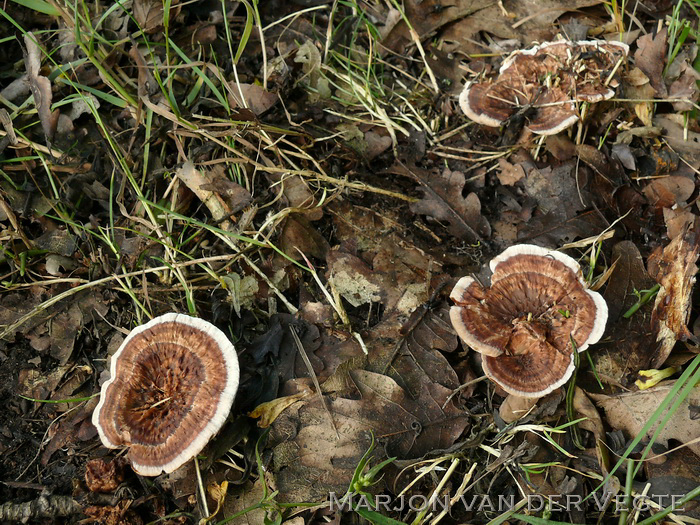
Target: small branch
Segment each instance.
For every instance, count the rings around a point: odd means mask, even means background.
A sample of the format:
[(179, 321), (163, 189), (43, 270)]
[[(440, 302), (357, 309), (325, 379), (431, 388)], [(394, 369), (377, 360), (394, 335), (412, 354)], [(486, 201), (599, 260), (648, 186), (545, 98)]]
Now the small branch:
[(44, 519), (52, 519), (82, 514), (82, 508), (71, 496), (40, 495), (38, 499), (32, 501), (21, 503), (15, 503), (11, 502), (0, 505), (0, 521), (5, 522), (5, 521), (26, 523), (31, 520)]

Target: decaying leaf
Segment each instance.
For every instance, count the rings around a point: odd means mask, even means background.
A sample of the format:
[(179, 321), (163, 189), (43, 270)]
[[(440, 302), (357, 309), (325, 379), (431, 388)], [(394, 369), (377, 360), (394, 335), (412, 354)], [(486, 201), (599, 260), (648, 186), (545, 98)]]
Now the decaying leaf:
[(650, 204), (659, 208), (670, 208), (678, 204), (685, 204), (688, 200), (695, 190), (695, 182), (692, 178), (676, 175), (654, 179), (644, 188), (643, 192)]
[(266, 428), (270, 426), (279, 415), (288, 407), (300, 400), (311, 395), (311, 391), (307, 389), (294, 395), (280, 397), (268, 402), (259, 405), (248, 415), (253, 418), (261, 418), (257, 425), (262, 428)]
[[(455, 48), (465, 53), (483, 52), (485, 47), (479, 44), (478, 33), (485, 31), (496, 39), (516, 39), (515, 43), (528, 44), (536, 40), (545, 41), (554, 37), (554, 22), (565, 12), (597, 4), (599, 0), (524, 0), (516, 2), (490, 2), (482, 0), (458, 0), (450, 5), (416, 0), (404, 3), (408, 17), (420, 39), (426, 39), (442, 29), (441, 36), (445, 42), (454, 43)], [(403, 52), (404, 47), (412, 43), (412, 38), (405, 23), (398, 22), (382, 43), (394, 51)]]
[[(674, 385), (670, 384), (663, 384), (644, 391), (631, 392), (610, 396), (591, 394), (597, 405), (604, 409), (609, 423), (613, 428), (623, 430), (629, 438), (635, 437), (650, 420), (652, 415)], [(700, 422), (691, 418), (691, 406), (696, 406), (700, 404), (700, 390), (694, 388), (675, 413), (672, 420), (666, 424), (659, 434), (658, 441), (666, 446), (668, 439), (673, 439), (685, 444), (696, 454), (700, 456), (700, 443), (692, 443), (700, 434)], [(651, 437), (658, 426), (657, 422), (647, 433), (647, 437)], [(665, 412), (658, 419), (659, 423), (664, 419)]]
[(93, 522), (109, 524), (128, 525), (142, 525), (143, 521), (135, 510), (130, 508), (134, 500), (127, 499), (123, 499), (114, 506), (105, 505), (101, 506), (93, 505), (85, 507), (83, 511)]
[(668, 93), (663, 77), (663, 70), (666, 64), (667, 36), (667, 29), (663, 28), (662, 30), (654, 33), (649, 33), (641, 37), (637, 41), (637, 49), (634, 55), (636, 66), (644, 72), (659, 97), (665, 97)]
[(329, 281), (337, 292), (341, 296), (353, 306), (357, 307), (364, 304), (382, 301), (382, 288), (377, 281), (377, 277), (367, 264), (357, 257), (346, 253), (331, 252), (329, 256)]
[(501, 184), (506, 185), (513, 185), (524, 177), (526, 176), (522, 165), (516, 164), (512, 164), (503, 158), (499, 159), (499, 166), (500, 170), (497, 175)]
[(651, 368), (659, 368), (665, 361), (677, 341), (683, 341), (694, 337), (687, 328), (691, 305), (691, 295), (696, 279), (699, 244), (700, 240), (694, 230), (687, 230), (675, 238), (662, 250), (655, 252), (648, 262), (650, 273), (661, 286), (656, 298), (651, 320), (656, 339), (660, 346), (658, 351), (651, 363)]
[(591, 432), (597, 441), (602, 440), (604, 443), (605, 435), (605, 431), (603, 422), (598, 411), (586, 394), (581, 388), (576, 386), (573, 404), (575, 412), (581, 417), (586, 419), (579, 423), (580, 427)]
[(242, 83), (238, 83), (232, 81), (229, 83), (230, 89), (228, 93), (230, 103), (232, 107), (244, 107), (248, 108), (258, 117), (275, 105), (279, 99), (277, 94), (266, 91), (263, 87), (256, 84)]
[[(308, 213), (299, 212), (291, 214), (285, 219), (284, 225), (280, 234), (279, 243), (280, 249), (293, 258), (300, 261), (304, 256), (309, 257), (314, 257), (320, 260), (324, 260), (330, 247), (328, 241), (321, 235), (308, 218)], [(314, 212), (311, 212), (312, 218), (315, 218)]]
[(209, 210), (214, 220), (220, 223), (222, 229), (232, 229), (231, 221), (226, 218), (239, 211), (251, 201), (251, 194), (244, 188), (219, 174), (197, 170), (192, 162), (188, 161), (176, 172), (177, 177), (186, 185)]
[[(134, 17), (142, 30), (146, 33), (151, 34), (163, 30), (164, 10), (163, 3), (156, 0), (135, 0), (133, 7)], [(182, 7), (179, 0), (174, 0), (167, 5), (170, 5), (170, 11), (169, 16), (172, 21), (179, 13)]]
[(632, 102), (631, 104), (636, 115), (645, 126), (652, 126), (652, 119), (654, 107), (652, 100), (655, 98), (656, 91), (643, 71), (638, 67), (633, 67), (623, 75), (624, 83), (625, 96), (632, 100), (636, 100), (639, 102)]
[(523, 417), (536, 405), (540, 398), (527, 398), (509, 394), (499, 408), (499, 416), (507, 423), (511, 423)]
[(694, 167), (700, 166), (700, 148), (697, 147), (700, 142), (700, 133), (694, 131), (687, 126), (687, 121), (682, 114), (664, 114), (653, 117), (653, 125), (663, 130), (664, 141), (668, 143), (674, 151), (682, 155), (686, 161), (693, 163)]
[(329, 491), (342, 493), (346, 490), (356, 466), (370, 445), (372, 431), (384, 450), (377, 449), (377, 455), (392, 455), (404, 458), (420, 457), (431, 450), (447, 448), (461, 435), (469, 421), (466, 413), (456, 408), (452, 401), (442, 408), (452, 390), (428, 382), (421, 386), (420, 396), (415, 400), (390, 377), (362, 370), (353, 370), (351, 375), (361, 399), (334, 398), (327, 401), (338, 435), (330, 424), (327, 413), (322, 407), (318, 396), (311, 396), (283, 413), (273, 424), (271, 438), (278, 441), (274, 451), (275, 480), (282, 501), (312, 501), (326, 497)]
[(88, 488), (92, 492), (108, 493), (116, 490), (120, 483), (124, 481), (124, 474), (126, 463), (125, 458), (116, 458), (109, 461), (103, 458), (88, 460), (85, 470), (85, 482)]
[(456, 237), (470, 243), (476, 242), (490, 236), (491, 230), (487, 221), (481, 214), (481, 204), (477, 195), (473, 192), (468, 194), (465, 199), (462, 194), (466, 181), (464, 174), (458, 171), (452, 171), (446, 168), (441, 174), (430, 173), (413, 166), (411, 172), (421, 185), (421, 189), (424, 194), (423, 199), (410, 205), (412, 212), (429, 216), (439, 221), (445, 221), (449, 224), (448, 230)]
[(51, 111), (52, 95), (51, 83), (47, 77), (41, 75), (41, 51), (37, 42), (37, 38), (31, 31), (24, 34), (24, 43), (26, 47), (25, 60), (30, 87), (34, 98), (34, 101), (44, 133), (48, 141), (52, 140), (55, 133), (60, 113), (58, 109)]

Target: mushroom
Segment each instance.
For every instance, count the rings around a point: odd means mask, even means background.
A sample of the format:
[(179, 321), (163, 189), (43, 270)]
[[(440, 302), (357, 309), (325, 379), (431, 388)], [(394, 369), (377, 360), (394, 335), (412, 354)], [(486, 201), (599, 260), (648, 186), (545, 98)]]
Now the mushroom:
[(542, 135), (553, 135), (568, 128), (578, 121), (577, 101), (593, 103), (614, 97), (617, 82), (614, 78), (621, 62), (625, 60), (629, 49), (623, 42), (593, 41), (564, 41), (544, 43), (527, 50), (520, 50), (513, 53), (503, 62), (497, 79), (493, 82), (467, 84), (461, 94), (459, 100), (462, 110), (472, 121), (491, 127), (498, 127), (519, 112), (525, 112), (529, 117), (529, 129), (534, 133)]
[(522, 244), (510, 247), (490, 261), (491, 286), (487, 288), (471, 277), (464, 277), (459, 280), (450, 295), (456, 306), (451, 307), (450, 316), (452, 324), (460, 338), (470, 347), (481, 354), (484, 373), (509, 393), (523, 397), (542, 397), (565, 383), (574, 371), (574, 351), (573, 340), (578, 351), (584, 351), (603, 336), (608, 313), (607, 306), (601, 295), (586, 288), (579, 265), (574, 259), (564, 254), (533, 245)]
[(233, 345), (223, 332), (209, 322), (182, 314), (168, 313), (132, 330), (112, 358), (109, 379), (102, 386), (100, 400), (93, 414), (92, 421), (98, 431), (102, 443), (108, 448), (129, 447), (128, 456), (136, 473), (147, 476), (154, 476), (174, 471), (201, 451), (210, 439), (223, 425), (229, 413), (238, 387), (239, 377), (238, 359)]

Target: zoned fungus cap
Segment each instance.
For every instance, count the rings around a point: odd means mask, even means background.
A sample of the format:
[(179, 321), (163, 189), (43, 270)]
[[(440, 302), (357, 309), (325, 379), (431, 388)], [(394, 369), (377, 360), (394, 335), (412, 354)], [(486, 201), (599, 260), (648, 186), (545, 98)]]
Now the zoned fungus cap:
[(607, 306), (601, 295), (587, 289), (577, 262), (565, 254), (533, 245), (523, 244), (510, 247), (490, 262), (492, 274), (490, 288), (483, 287), (472, 277), (464, 277), (459, 280), (450, 296), (455, 303), (450, 312), (451, 321), (457, 333), (466, 344), (483, 356), (482, 361), (484, 373), (509, 393), (524, 397), (542, 397), (565, 383), (574, 371), (572, 338), (580, 352), (597, 342), (603, 335), (608, 314)]
[(579, 118), (576, 106), (577, 100), (593, 103), (614, 97), (617, 82), (614, 78), (618, 68), (618, 62), (625, 59), (629, 49), (627, 45), (621, 42), (591, 40), (574, 42), (565, 41), (547, 42), (529, 49), (513, 52), (503, 63), (494, 82), (468, 83), (458, 99), (463, 112), (474, 122), (491, 127), (498, 127), (524, 107), (532, 106), (533, 114), (527, 126), (534, 134), (553, 135), (573, 125)]
[(112, 358), (110, 369), (110, 379), (102, 385), (100, 400), (93, 414), (92, 421), (98, 431), (102, 443), (108, 448), (129, 447), (128, 456), (136, 473), (147, 476), (155, 476), (175, 470), (199, 453), (224, 423), (230, 411), (239, 383), (238, 359), (233, 345), (223, 332), (207, 321), (181, 314), (168, 313), (132, 330)]

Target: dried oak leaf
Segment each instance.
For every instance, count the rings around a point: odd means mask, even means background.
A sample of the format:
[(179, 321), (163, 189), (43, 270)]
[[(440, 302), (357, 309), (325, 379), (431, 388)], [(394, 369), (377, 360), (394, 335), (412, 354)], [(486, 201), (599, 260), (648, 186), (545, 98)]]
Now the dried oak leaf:
[[(624, 393), (612, 396), (589, 394), (596, 404), (605, 410), (607, 422), (614, 428), (622, 430), (630, 437), (635, 437), (650, 420), (653, 414), (667, 395), (673, 386), (673, 381), (661, 383), (657, 386), (647, 390)], [(696, 454), (700, 456), (700, 443), (694, 442), (700, 433), (700, 422), (691, 418), (691, 407), (700, 404), (700, 389), (695, 388), (683, 402), (672, 417), (672, 421), (666, 424), (658, 436), (657, 441), (665, 445), (670, 438), (685, 444)], [(651, 438), (658, 426), (657, 422), (650, 428), (646, 435)], [(657, 418), (658, 422), (663, 421), (667, 410)]]
[(700, 241), (695, 231), (686, 230), (675, 238), (662, 250), (654, 252), (648, 262), (650, 273), (661, 286), (656, 298), (651, 318), (652, 327), (660, 346), (651, 363), (652, 368), (657, 368), (664, 363), (676, 342), (694, 338), (686, 326), (689, 318), (691, 307), (691, 295), (696, 280), (698, 253)]
[(667, 33), (667, 29), (665, 28), (658, 32), (646, 34), (637, 40), (637, 49), (634, 55), (636, 66), (643, 71), (648, 78), (650, 83), (660, 97), (665, 97), (668, 93), (663, 77), (663, 69), (666, 63), (666, 53), (667, 45), (666, 41)]
[(491, 228), (485, 217), (481, 216), (481, 204), (477, 195), (472, 192), (463, 198), (462, 193), (466, 182), (464, 174), (458, 171), (452, 171), (447, 168), (439, 175), (412, 167), (415, 177), (420, 183), (424, 196), (421, 200), (411, 204), (410, 208), (414, 213), (428, 215), (439, 221), (448, 221), (448, 231), (456, 237), (470, 243), (476, 242), (490, 236)]
[[(460, 378), (443, 353), (455, 351), (458, 347), (457, 337), (449, 319), (449, 307), (444, 303), (436, 308), (419, 308), (413, 313), (408, 321), (397, 331), (404, 336), (402, 340), (396, 341), (397, 323), (397, 316), (390, 316), (374, 328), (367, 338), (370, 349), (370, 369), (376, 371), (384, 371), (413, 397), (417, 398), (424, 383), (435, 383), (452, 390), (460, 386)], [(467, 375), (471, 373), (466, 364), (461, 371)]]
[[(469, 0), (462, 0), (449, 4), (442, 2), (443, 9), (434, 9), (441, 4), (435, 0), (430, 2), (414, 0), (410, 3), (418, 6), (414, 15), (407, 5), (407, 15), (412, 24), (420, 23), (415, 29), (420, 37), (427, 37), (444, 26), (440, 34), (442, 43), (453, 43), (454, 47), (449, 47), (450, 52), (456, 49), (465, 53), (475, 53), (485, 51), (478, 34), (485, 32), (500, 39), (518, 39), (524, 43), (548, 40), (554, 36), (555, 21), (564, 13), (597, 4), (600, 0), (521, 0), (517, 2), (489, 2)], [(384, 43), (397, 51), (401, 51), (403, 46), (413, 43), (404, 24), (398, 24)]]
[[(433, 33), (446, 25), (464, 18), (489, 7), (492, 3), (488, 0), (455, 0), (447, 9), (435, 9), (439, 3), (434, 1), (409, 0), (404, 3), (406, 20), (410, 20), (414, 30), (419, 36), (424, 37)], [(403, 52), (404, 47), (411, 44), (413, 40), (408, 26), (399, 13), (393, 18), (391, 10), (385, 25), (383, 46), (398, 52)]]
[(409, 235), (397, 217), (392, 216), (387, 212), (379, 213), (370, 209), (337, 202), (329, 204), (328, 210), (332, 216), (335, 229), (335, 239), (341, 242), (339, 246), (328, 252), (327, 261), (327, 275), (338, 293), (353, 306), (381, 302), (384, 308), (382, 316), (387, 317), (396, 312), (407, 317), (428, 298), (428, 280), (431, 275), (439, 274), (442, 264), (416, 245), (417, 240)]
[(390, 377), (363, 370), (354, 370), (349, 373), (362, 399), (337, 398), (324, 400), (333, 418), (332, 426), (318, 396), (309, 397), (283, 412), (272, 425), (271, 438), (273, 442), (273, 470), (281, 501), (311, 501), (327, 497), (329, 491), (342, 493), (346, 490), (357, 464), (370, 445), (372, 432), (379, 438), (375, 456), (392, 455), (404, 458), (418, 458), (432, 450), (447, 448), (461, 435), (469, 421), (467, 414), (450, 403), (441, 408), (452, 391), (435, 383), (423, 382), (419, 397), (414, 399)]
[[(681, 448), (665, 455), (660, 461), (649, 461), (645, 464), (646, 480), (650, 485), (647, 495), (653, 497), (652, 495), (683, 494), (688, 493), (696, 487), (700, 478), (700, 457), (685, 448)], [(683, 516), (700, 520), (700, 499), (696, 498), (683, 505)]]
[(176, 175), (197, 197), (209, 210), (214, 220), (220, 223), (222, 229), (228, 230), (232, 228), (231, 222), (228, 218), (242, 209), (252, 200), (250, 192), (241, 186), (229, 180), (214, 170), (207, 171), (197, 170), (192, 162), (187, 161), (177, 170)]

